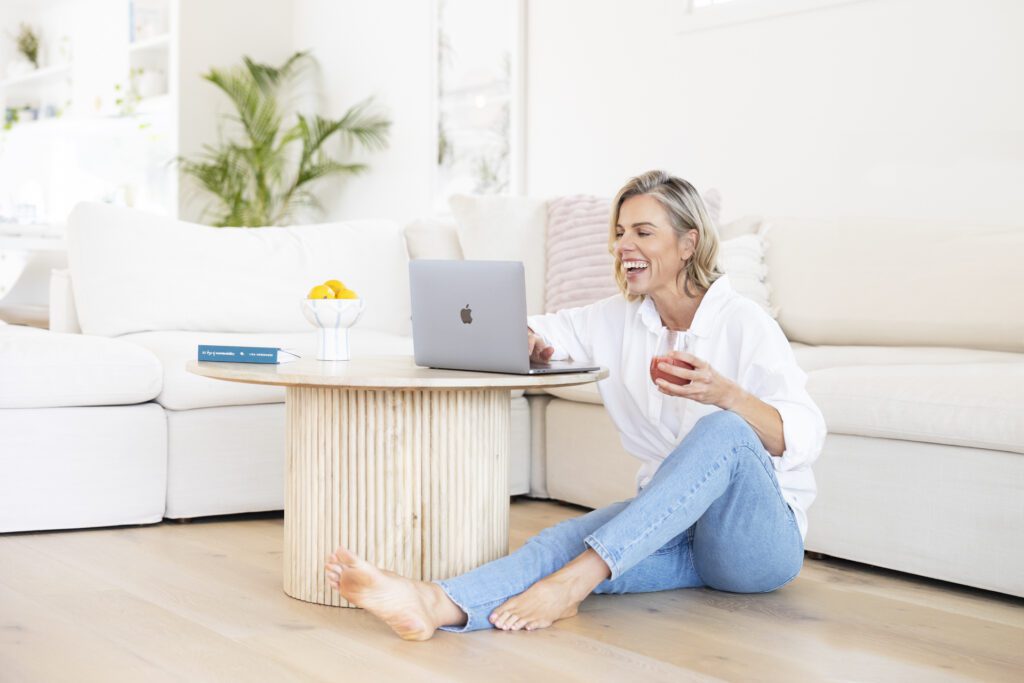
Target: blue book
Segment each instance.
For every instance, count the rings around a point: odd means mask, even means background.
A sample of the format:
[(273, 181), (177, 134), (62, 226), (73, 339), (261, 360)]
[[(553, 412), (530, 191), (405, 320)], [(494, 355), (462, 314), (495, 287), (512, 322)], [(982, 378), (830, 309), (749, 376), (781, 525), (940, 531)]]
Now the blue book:
[(274, 364), (284, 363), (296, 360), (300, 357), (293, 352), (278, 348), (269, 347), (222, 346), (214, 345), (198, 345), (198, 361), (205, 361), (253, 363)]

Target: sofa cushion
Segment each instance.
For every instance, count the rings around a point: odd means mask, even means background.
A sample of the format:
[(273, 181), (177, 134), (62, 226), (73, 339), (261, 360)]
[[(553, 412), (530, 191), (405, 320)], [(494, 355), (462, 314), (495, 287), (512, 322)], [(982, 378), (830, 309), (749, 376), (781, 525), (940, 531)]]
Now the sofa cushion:
[(547, 217), (547, 200), (521, 197), (456, 195), (450, 198), (449, 203), (456, 221), (458, 238), (465, 258), (477, 260), (514, 260), (523, 262), (525, 271), (527, 312), (532, 315), (544, 312), (545, 233)]
[(121, 405), (141, 403), (154, 399), (161, 391), (162, 376), (159, 359), (147, 350), (121, 340), (76, 334), (66, 334), (13, 325), (0, 326), (0, 408), (30, 408)]
[(409, 259), (431, 259), (460, 260), (464, 258), (454, 223), (433, 219), (416, 220), (405, 227), (404, 232)]
[(548, 313), (587, 305), (618, 293), (619, 289), (613, 276), (615, 260), (608, 247), (611, 199), (584, 195), (572, 195), (553, 199), (548, 203), (546, 237), (545, 299), (544, 310)]
[[(119, 338), (150, 351), (158, 358), (163, 368), (163, 389), (155, 399), (166, 408), (176, 410), (221, 406), (246, 405), (284, 402), (285, 392), (283, 387), (224, 381), (198, 376), (186, 371), (187, 362), (196, 358), (198, 344), (265, 346), (293, 349), (304, 357), (315, 357), (316, 332), (250, 334), (182, 331), (165, 331), (130, 334)], [(350, 329), (352, 357), (386, 355), (412, 355), (412, 338), (358, 327)]]
[[(1024, 394), (1018, 387), (1024, 383), (1024, 358), (1019, 354), (962, 349), (919, 347), (816, 347), (795, 343), (791, 345), (799, 364), (809, 375), (808, 390), (823, 412), (830, 432), (984, 448), (1024, 453)], [(545, 393), (573, 402), (603, 405), (596, 382), (584, 385), (546, 389)]]
[(961, 223), (845, 220), (830, 221), (774, 220), (767, 234), (767, 262), (773, 302), (779, 309), (778, 321), (790, 340), (821, 345), (942, 346), (1024, 352), (1024, 322), (1018, 297), (1024, 289), (1024, 230), (1019, 227), (987, 228)]
[(982, 363), (1024, 363), (1024, 355), (1016, 353), (955, 348), (935, 347), (890, 347), (868, 346), (815, 346), (796, 343), (791, 344), (798, 363), (805, 372), (834, 367), (870, 365), (916, 365)]
[(111, 336), (142, 331), (185, 330), (240, 332), (306, 332), (309, 328), (299, 304), (313, 285), (338, 277), (368, 304), (360, 323), (362, 327), (398, 334), (409, 334), (410, 322), (407, 257), (402, 227), (392, 221), (362, 221), (289, 227), (247, 228), (214, 228), (151, 215), (139, 211), (96, 204), (78, 204), (70, 216), (67, 231), (69, 264), (80, 324), (85, 333)]
[(603, 401), (597, 387), (597, 381), (585, 384), (551, 388), (545, 389), (545, 392), (556, 397), (575, 402), (592, 404), (603, 405)]
[(878, 437), (1024, 453), (1024, 363), (990, 363), (976, 362), (952, 364), (861, 365), (820, 369), (809, 373), (808, 390), (823, 413), (830, 433)]

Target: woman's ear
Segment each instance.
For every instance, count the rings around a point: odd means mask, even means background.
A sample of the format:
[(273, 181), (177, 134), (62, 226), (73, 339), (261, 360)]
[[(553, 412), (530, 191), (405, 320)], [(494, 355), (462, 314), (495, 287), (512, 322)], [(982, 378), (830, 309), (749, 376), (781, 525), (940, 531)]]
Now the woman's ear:
[(686, 260), (690, 258), (695, 254), (698, 241), (698, 232), (695, 228), (687, 231), (681, 240), (681, 260)]

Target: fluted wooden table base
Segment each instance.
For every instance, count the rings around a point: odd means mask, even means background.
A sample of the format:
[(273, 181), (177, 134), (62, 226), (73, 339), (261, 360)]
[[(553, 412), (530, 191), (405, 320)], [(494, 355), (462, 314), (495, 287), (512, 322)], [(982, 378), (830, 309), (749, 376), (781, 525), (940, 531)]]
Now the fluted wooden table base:
[(415, 579), (431, 580), (455, 576), (508, 553), (510, 414), (509, 389), (405, 389), (387, 390), (291, 386), (287, 387), (288, 435), (284, 543), (284, 590), (292, 597), (325, 605), (352, 606), (326, 583), (323, 570), (325, 559), (340, 543), (378, 566)]

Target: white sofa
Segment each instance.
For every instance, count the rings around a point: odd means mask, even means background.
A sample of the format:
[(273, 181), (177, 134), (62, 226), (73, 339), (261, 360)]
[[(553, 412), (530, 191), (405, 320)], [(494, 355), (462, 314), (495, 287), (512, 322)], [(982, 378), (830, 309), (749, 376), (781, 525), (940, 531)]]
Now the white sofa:
[[(338, 276), (365, 299), (368, 309), (350, 335), (354, 356), (411, 354), (407, 257), (402, 225), (387, 221), (365, 221), (284, 228), (216, 229), (98, 204), (82, 204), (70, 215), (68, 229), (69, 272), (55, 272), (51, 288), (51, 331), (7, 325), (0, 331), (0, 532), (149, 523), (161, 520), (282, 509), (285, 421), (283, 388), (216, 381), (185, 372), (200, 343), (277, 346), (313, 356), (315, 334), (300, 312), (300, 302), (312, 285)], [(520, 391), (513, 395), (510, 495), (528, 493), (529, 407)]]
[[(809, 389), (825, 413), (830, 433), (816, 469), (820, 495), (810, 510), (807, 550), (1016, 595), (1024, 595), (1024, 313), (1017, 299), (1024, 286), (1017, 264), (1024, 255), (1024, 231), (960, 225), (774, 220), (765, 237), (772, 306), (809, 378)], [(235, 316), (227, 300), (207, 319), (196, 319), (180, 293), (152, 280), (132, 296), (140, 329), (127, 329), (117, 283), (143, 280), (150, 271), (104, 260), (101, 241), (88, 246), (75, 241), (101, 224), (124, 240), (131, 224), (166, 231), (195, 227), (99, 206), (85, 206), (72, 217), (71, 269), (74, 295), (86, 335), (117, 335), (104, 341), (150, 352), (161, 368), (160, 388), (134, 395), (130, 405), (105, 410), (128, 421), (128, 412), (146, 410), (166, 422), (167, 500), (150, 497), (146, 515), (107, 516), (105, 524), (152, 522), (160, 516), (181, 517), (281, 508), (282, 395), (275, 389), (218, 383), (184, 374), (183, 366), (201, 340), (308, 347), (310, 333), (281, 319), (279, 333), (261, 334), (243, 328), (253, 310)], [(517, 398), (512, 491), (594, 507), (632, 496), (638, 463), (624, 452), (594, 388), (580, 386)], [(544, 201), (491, 198), (456, 203), (457, 226), (421, 221), (404, 230), (408, 253), (417, 258), (514, 258), (526, 263), (530, 312), (543, 305), (545, 220)], [(29, 451), (68, 459), (68, 439), (31, 427), (0, 430), (0, 531), (11, 531), (12, 507), (4, 498), (13, 494), (30, 506), (41, 497), (64, 500), (83, 493), (69, 481), (63, 489), (5, 484)], [(409, 352), (407, 298), (395, 295), (394, 321), (354, 331), (355, 352)], [(200, 282), (229, 288), (230, 282), (182, 264), (190, 255), (162, 246), (147, 267), (170, 277), (184, 269)], [(0, 390), (0, 419), (19, 428), (29, 415), (97, 408), (14, 407)], [(297, 272), (299, 296), (312, 281), (363, 269), (340, 255), (330, 272), (316, 273), (306, 261)], [(34, 510), (20, 528), (88, 526), (72, 511), (58, 519)], [(62, 303), (59, 277), (52, 314), (73, 328), (75, 306)], [(156, 238), (152, 235), (124, 247), (130, 262)], [(759, 228), (760, 220), (726, 225), (729, 236)], [(405, 250), (388, 247), (403, 272), (389, 270), (398, 281), (404, 276)], [(156, 315), (138, 303), (155, 299), (173, 310)], [(83, 468), (100, 481), (105, 463), (97, 459)], [(380, 229), (401, 242), (401, 227), (384, 223)], [(273, 304), (283, 311), (296, 304), (291, 294)], [(207, 308), (196, 286), (190, 306)], [(148, 436), (156, 443), (160, 427), (152, 426)], [(145, 448), (124, 442), (125, 452)], [(158, 444), (146, 456), (159, 460)]]
[[(770, 221), (739, 220), (722, 227), (723, 237), (732, 238), (755, 231), (763, 237), (772, 308), (808, 378), (808, 389), (825, 414), (830, 433), (816, 469), (819, 497), (810, 509), (806, 548), (810, 551), (1024, 597), (1024, 355), (1024, 269), (1024, 229), (894, 221), (819, 221), (776, 219)], [(529, 397), (532, 423), (531, 494), (596, 508), (634, 495), (638, 462), (624, 451), (594, 384), (553, 390)], [(528, 278), (543, 279), (544, 263), (535, 246), (545, 240), (544, 215), (511, 206), (527, 200), (479, 199), (466, 206), (454, 205), (458, 227), (420, 225), (424, 234), (410, 243), (451, 244), (454, 229), (467, 258), (501, 257), (525, 260)], [(458, 257), (452, 246), (434, 256)], [(431, 227), (440, 235), (432, 240), (424, 236)]]

